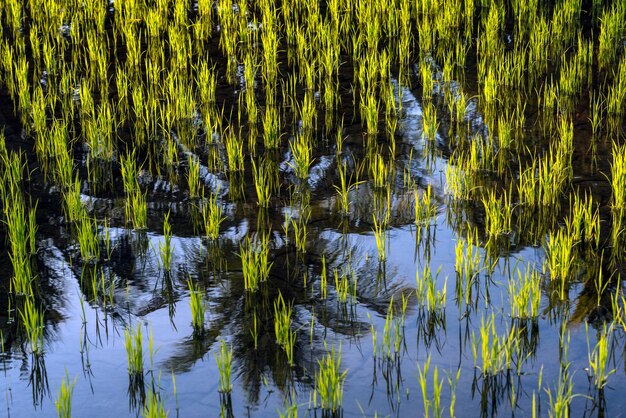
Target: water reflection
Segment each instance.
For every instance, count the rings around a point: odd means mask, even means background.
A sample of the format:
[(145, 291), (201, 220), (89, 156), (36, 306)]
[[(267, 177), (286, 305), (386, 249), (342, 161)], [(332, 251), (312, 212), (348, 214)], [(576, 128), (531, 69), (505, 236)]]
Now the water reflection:
[(31, 388), (32, 398), (33, 405), (37, 408), (41, 406), (45, 397), (49, 396), (49, 388), (47, 371), (44, 354), (30, 354), (30, 368), (28, 364), (27, 358), (25, 355), (23, 362), (22, 370), (28, 369), (28, 381)]
[[(410, 90), (394, 85), (404, 109), (395, 152), (381, 151), (389, 161), (391, 155), (412, 156), (389, 162), (389, 189), (368, 183), (363, 141), (377, 141), (375, 136), (362, 137), (356, 127), (345, 127), (348, 138), (336, 156), (330, 146), (318, 146), (309, 181), (300, 181), (291, 175), (288, 153), (264, 150), (262, 165), (269, 167), (272, 198), (267, 207), (257, 208), (251, 170), (232, 171), (218, 179), (223, 188), (205, 185), (222, 198), (225, 216), (220, 239), (202, 239), (202, 214), (194, 200), (176, 191), (177, 171), (168, 170), (163, 178), (147, 178), (145, 188), (158, 191), (150, 205), (150, 229), (131, 231), (112, 213), (119, 209), (114, 199), (94, 199), (93, 213), (103, 219), (110, 217), (111, 249), (107, 259), (95, 265), (81, 265), (76, 256), (76, 244), (68, 231), (45, 231), (58, 250), (42, 250), (37, 262), (44, 287), (41, 297), (46, 310), (46, 341), (50, 346), (62, 324), (70, 325), (73, 319), (64, 313), (72, 310), (68, 289), (78, 291), (81, 302), (80, 351), (83, 373), (93, 385), (92, 354), (114, 348), (115, 337), (138, 318), (166, 315), (170, 321), (159, 330), (168, 347), (158, 360), (158, 368), (184, 376), (212, 360), (211, 351), (222, 337), (227, 336), (234, 350), (235, 375), (248, 404), (261, 404), (264, 393), (276, 390), (285, 398), (296, 398), (314, 387), (314, 373), (328, 340), (352, 343), (357, 364), (371, 354), (368, 339), (381, 330), (391, 308), (398, 312), (404, 298), (411, 324), (401, 327), (400, 348), (389, 355), (373, 356), (371, 405), (379, 405), (378, 390), (383, 392), (389, 410), (400, 415), (402, 391), (412, 378), (402, 371), (422, 353), (450, 354), (445, 343), (458, 342), (459, 363), (470, 352), (476, 316), (498, 299), (502, 277), (510, 277), (515, 258), (530, 246), (544, 246), (547, 234), (562, 223), (567, 210), (557, 211), (519, 205), (512, 209), (512, 230), (495, 237), (486, 232), (486, 210), (477, 200), (450, 198), (443, 176), (445, 159), (460, 165), (460, 153), (485, 139), (489, 131), (473, 98), (460, 119), (444, 106), (459, 86), (443, 84), (428, 106), (437, 107), (440, 129), (425, 133), (422, 107)], [(579, 254), (579, 272), (563, 285), (551, 280), (542, 271), (543, 316), (548, 325), (561, 324), (566, 317), (570, 327), (586, 321), (598, 326), (611, 318), (614, 296), (620, 291), (619, 272), (624, 266), (620, 251), (606, 247), (606, 256), (596, 257), (598, 247)], [(502, 413), (505, 404), (515, 413), (522, 388), (521, 369), (538, 358), (540, 320), (512, 318), (505, 330), (517, 343), (515, 369), (493, 375), (474, 373), (472, 392), (485, 416)], [(455, 279), (455, 292), (447, 301), (457, 303), (458, 314), (451, 309), (426, 309), (417, 302), (415, 284), (406, 270), (455, 259), (445, 248), (454, 236), (464, 241), (455, 267), (445, 272)], [(506, 186), (520, 175), (524, 155), (516, 159), (510, 149), (483, 160), (481, 170), (464, 174), (467, 197), (475, 198), (481, 189), (514, 190)], [(243, 237), (269, 232), (271, 268), (269, 279), (254, 293), (244, 289), (239, 247)], [(293, 366), (289, 365), (283, 349), (275, 341), (273, 302), (280, 293), (294, 306), (292, 325), (297, 334)], [(17, 359), (23, 342), (12, 319), (3, 316), (9, 310), (8, 293), (1, 293), (0, 302), (2, 317), (3, 368), (6, 372)], [(163, 240), (157, 220), (167, 207), (176, 219), (174, 266), (168, 273), (158, 268), (158, 244)], [(186, 284), (190, 278), (201, 285), (208, 307), (204, 334), (194, 333), (187, 322), (189, 291)], [(372, 243), (372, 219), (382, 219), (389, 215), (389, 242), (401, 242), (397, 261), (379, 261)], [(445, 211), (445, 223), (429, 218), (427, 223), (414, 226), (414, 189), (423, 190), (432, 185), (440, 215)], [(49, 393), (44, 356), (32, 356), (25, 376), (32, 387), (32, 404), (40, 406)], [(115, 194), (110, 165), (88, 160), (89, 190), (93, 195)], [(157, 393), (152, 369), (148, 381), (144, 375), (129, 374), (128, 393), (131, 411), (139, 412), (149, 393)], [(343, 167), (353, 178), (347, 193), (349, 202), (342, 212), (334, 185), (340, 184), (338, 167)], [(603, 389), (590, 395), (589, 414), (603, 415), (607, 406)], [(198, 132), (189, 122), (179, 122), (176, 127), (179, 136), (193, 144)], [(220, 414), (234, 416), (232, 395), (220, 394)], [(323, 416), (343, 416), (342, 409), (318, 412)], [(603, 212), (602, 227), (610, 230), (611, 218)], [(60, 209), (52, 209), (50, 219), (61, 216)], [(450, 331), (458, 320), (459, 333)], [(122, 349), (113, 355), (123, 357)]]

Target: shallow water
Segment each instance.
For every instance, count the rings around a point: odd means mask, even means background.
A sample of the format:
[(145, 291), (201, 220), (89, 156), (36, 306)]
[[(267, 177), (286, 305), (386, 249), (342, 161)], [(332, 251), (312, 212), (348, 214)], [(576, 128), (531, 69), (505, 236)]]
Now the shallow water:
[[(398, 416), (421, 415), (424, 408), (418, 376), (428, 356), (432, 359), (428, 385), (432, 394), (432, 369), (436, 366), (443, 383), (441, 407), (448, 408), (451, 397), (447, 379), (462, 370), (455, 390), (457, 416), (530, 414), (532, 393), (537, 393), (541, 411), (547, 410), (547, 388), (555, 389), (559, 367), (559, 328), (562, 320), (550, 310), (545, 295), (541, 303), (542, 314), (528, 334), (531, 350), (518, 375), (512, 372), (485, 379), (474, 365), (470, 342), (482, 317), (494, 313), (499, 334), (506, 333), (510, 322), (506, 283), (513, 270), (529, 262), (540, 266), (545, 254), (541, 248), (522, 246), (501, 253), (491, 274), (481, 271), (476, 287), (479, 296), (468, 317), (455, 303), (455, 246), (459, 233), (447, 219), (444, 171), (448, 161), (437, 157), (430, 162), (418, 157), (423, 151), (420, 102), (405, 88), (402, 147), (416, 150), (409, 170), (422, 187), (432, 185), (439, 208), (419, 243), (406, 201), (411, 191), (393, 194), (393, 226), (388, 233), (388, 260), (383, 264), (377, 260), (377, 251), (368, 216), (372, 190), (366, 183), (351, 193), (353, 207), (347, 233), (340, 225), (341, 219), (333, 214), (333, 200), (321, 185), (332, 156), (322, 156), (316, 160), (308, 186), (313, 193), (311, 222), (307, 255), (297, 255), (276, 223), (271, 234), (273, 268), (265, 291), (251, 299), (270, 301), (278, 290), (294, 301), (292, 329), (297, 329), (296, 365), (290, 369), (281, 350), (275, 345), (271, 321), (263, 321), (258, 350), (254, 350), (249, 332), (248, 297), (243, 289), (237, 244), (255, 228), (254, 210), (236, 203), (225, 206), (228, 219), (217, 243), (209, 243), (184, 226), (190, 203), (165, 201), (154, 211), (171, 210), (174, 218), (174, 265), (167, 275), (159, 267), (158, 249), (164, 238), (155, 228), (143, 233), (112, 227), (113, 257), (101, 267), (109, 283), (114, 283), (113, 303), (93, 302), (81, 286), (81, 266), (73, 262), (74, 245), (61, 234), (40, 239), (37, 257), (46, 284), (53, 290), (47, 297), (45, 355), (38, 360), (23, 350), (20, 340), (5, 342), (0, 389), (6, 401), (6, 416), (56, 416), (53, 400), (65, 375), (76, 382), (71, 404), (75, 416), (124, 416), (136, 414), (145, 392), (156, 387), (171, 416), (274, 416), (285, 407), (285, 397), (291, 397), (305, 416), (321, 413), (312, 406), (316, 365), (328, 346), (342, 350), (341, 367), (346, 370), (343, 416)], [(583, 324), (565, 322), (571, 338), (568, 355), (575, 396), (571, 406), (576, 415), (615, 415), (624, 405), (618, 389), (626, 382), (619, 355), (613, 359), (617, 372), (610, 378), (603, 405), (595, 404), (588, 376), (587, 337)], [(380, 342), (391, 297), (397, 305), (402, 293), (409, 296), (400, 356), (389, 359), (374, 353), (371, 331), (373, 326)], [(437, 273), (436, 290), (447, 286), (447, 306), (443, 321), (433, 326), (410, 293), (416, 287), (416, 272), (422, 272), (426, 263)], [(144, 391), (130, 388), (123, 334), (126, 326), (141, 324), (147, 352), (147, 335), (153, 334), (154, 354), (143, 353), (146, 370)], [(356, 297), (340, 303), (330, 278), (327, 300), (320, 298), (320, 254), (326, 256), (329, 271), (346, 267), (348, 259), (357, 279)], [(194, 338), (189, 307), (188, 276), (204, 284), (208, 303), (205, 338)], [(222, 338), (234, 349), (232, 396), (218, 393), (218, 371), (214, 355)], [(83, 196), (84, 201), (106, 212), (120, 203)], [(280, 219), (280, 211), (274, 208), (270, 223)], [(569, 289), (573, 297), (581, 292), (581, 284)], [(558, 308), (573, 311), (576, 303)], [(595, 344), (595, 330), (590, 330), (591, 344)], [(285, 205), (283, 214), (294, 210)]]
[[(156, 393), (170, 416), (275, 416), (296, 404), (300, 416), (417, 416), (435, 414), (434, 387), (441, 385), (440, 410), (448, 417), (452, 402), (456, 416), (548, 416), (563, 365), (568, 363), (572, 386), (571, 413), (575, 416), (618, 416), (626, 405), (619, 389), (626, 383), (624, 330), (616, 326), (611, 335), (608, 368), (614, 370), (603, 392), (594, 387), (589, 357), (605, 322), (612, 320), (610, 295), (622, 293), (621, 283), (613, 277), (604, 291), (598, 291), (594, 260), (580, 259), (563, 299), (556, 298), (544, 265), (547, 231), (563, 225), (568, 205), (552, 219), (534, 219), (516, 226), (491, 246), (485, 236), (485, 211), (479, 201), (454, 200), (446, 174), (454, 164), (455, 143), (467, 139), (451, 137), (453, 119), (445, 106), (445, 94), (455, 97), (465, 88), (467, 134), (492, 135), (476, 95), (476, 69), (469, 66), (465, 80), (444, 82), (443, 69), (431, 58), (435, 86), (430, 103), (436, 108), (439, 127), (434, 138), (426, 138), (424, 122), (427, 107), (418, 87), (409, 87), (391, 77), (396, 103), (402, 106), (389, 191), (375, 187), (366, 168), (358, 172), (368, 148), (351, 94), (352, 62), (340, 69), (343, 152), (336, 151), (337, 125), (326, 131), (319, 120), (314, 130), (314, 160), (306, 180), (297, 179), (286, 127), (280, 149), (262, 152), (278, 172), (280, 188), (265, 211), (258, 207), (249, 163), (242, 173), (226, 173), (210, 167), (211, 158), (225, 159), (221, 135), (204, 127), (198, 109), (181, 125), (201, 132), (206, 143), (197, 149), (186, 147), (182, 133), (171, 131), (153, 141), (161, 145), (171, 140), (180, 156), (174, 173), (157, 173), (146, 166), (139, 170), (138, 185), (147, 192), (148, 226), (143, 230), (133, 230), (125, 218), (123, 189), (117, 157), (103, 164), (102, 184), (86, 180), (89, 148), (81, 144), (74, 146), (74, 172), (82, 176), (80, 200), (90, 215), (108, 223), (109, 252), (96, 264), (82, 262), (71, 224), (65, 221), (59, 188), (40, 173), (27, 130), (13, 113), (13, 102), (0, 85), (0, 125), (4, 125), (7, 149), (24, 151), (31, 174), (25, 191), (38, 203), (36, 268), (41, 301), (45, 311), (44, 354), (32, 355), (17, 313), (11, 305), (9, 243), (0, 243), (0, 330), (3, 344), (0, 356), (0, 414), (9, 417), (56, 416), (55, 401), (64, 378), (74, 383), (72, 407), (73, 416), (139, 416), (150, 392)], [(589, 192), (600, 205), (602, 250), (609, 236), (611, 191), (606, 173), (610, 172), (610, 140), (599, 141), (595, 166), (589, 155), (590, 130), (586, 110), (574, 115), (574, 177), (568, 194)], [(200, 199), (189, 197), (184, 180), (189, 157), (200, 162), (199, 177), (203, 189), (216, 195), (225, 217), (218, 240), (207, 240), (198, 221)], [(491, 318), (498, 338), (505, 340), (515, 329), (522, 356), (494, 375), (482, 374), (480, 327)], [(257, 292), (245, 291), (240, 250), (244, 238), (269, 232), (271, 273)], [(346, 370), (343, 405), (335, 414), (320, 407), (315, 374), (324, 355), (333, 349), (341, 353), (341, 370)], [(516, 283), (528, 264), (541, 276), (541, 302), (538, 319), (511, 319), (509, 279)], [(290, 366), (274, 335), (274, 302), (280, 293), (293, 307), (291, 328), (296, 334), (294, 366)], [(480, 270), (472, 279), (469, 305), (457, 297), (456, 284), (469, 291), (456, 268), (458, 243), (472, 233)], [(142, 328), (144, 372), (140, 381), (129, 377), (124, 330), (138, 326)], [(415, 294), (427, 268), (433, 273), (435, 292), (445, 292), (445, 308), (429, 312)], [(192, 326), (188, 280), (200, 287), (207, 305), (204, 334), (198, 336)], [(237, 64), (237, 86), (228, 85), (222, 74), (217, 83), (218, 100), (225, 109), (236, 109), (237, 95), (245, 87), (244, 66)], [(220, 393), (217, 357), (222, 340), (233, 350), (232, 394)], [(377, 202), (387, 204), (386, 261), (379, 261), (373, 218)], [(361, 182), (349, 190), (350, 210), (342, 216), (338, 194), (338, 160)], [(416, 227), (413, 184), (419, 194), (431, 189), (437, 213)], [(527, 111), (528, 144), (548, 142), (533, 103)], [(168, 212), (172, 226), (173, 265), (166, 272), (158, 252), (166, 242), (162, 221)], [(395, 353), (384, 354), (384, 338), (390, 308), (401, 339)], [(531, 149), (512, 156), (503, 151), (514, 184)], [(309, 215), (305, 253), (297, 249), (293, 223)], [(119, 126), (119, 153), (134, 140), (131, 126)], [(285, 124), (293, 115), (292, 131), (300, 132), (303, 124), (283, 102)], [(608, 264), (600, 261), (600, 272), (618, 276), (624, 263)], [(218, 70), (225, 71), (215, 37), (206, 48), (214, 54)], [(333, 275), (347, 278), (348, 294), (343, 302)], [(492, 172), (479, 174), (481, 188), (502, 180)], [(250, 332), (255, 313), (259, 321), (258, 349)], [(424, 402), (420, 378), (427, 364), (426, 383), (428, 401)], [(419, 68), (415, 63), (409, 80), (418, 86)], [(321, 274), (326, 263), (327, 293), (324, 297)], [(104, 278), (100, 288), (92, 289), (92, 276)], [(381, 135), (373, 140), (384, 149), (389, 140)], [(524, 207), (514, 208), (514, 217), (523, 219)], [(231, 114), (227, 123), (246, 126)], [(63, 35), (69, 38), (70, 26), (63, 25)], [(406, 316), (400, 320), (403, 300), (406, 304)]]

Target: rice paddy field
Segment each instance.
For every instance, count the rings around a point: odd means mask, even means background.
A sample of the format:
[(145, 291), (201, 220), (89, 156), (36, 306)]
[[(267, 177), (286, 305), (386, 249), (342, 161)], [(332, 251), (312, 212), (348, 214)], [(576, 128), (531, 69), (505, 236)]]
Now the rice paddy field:
[(430, 416), (615, 417), (626, 411), (626, 295), (621, 278), (626, 271), (626, 2), (594, 0), (186, 0), (2, 0), (0, 15), (0, 415), (8, 417), (207, 417), (383, 417)]

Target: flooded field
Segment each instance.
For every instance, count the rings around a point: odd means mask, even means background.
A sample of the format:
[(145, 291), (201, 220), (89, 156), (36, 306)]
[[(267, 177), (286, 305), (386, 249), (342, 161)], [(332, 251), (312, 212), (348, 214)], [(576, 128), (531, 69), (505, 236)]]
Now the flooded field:
[(621, 389), (626, 383), (626, 296), (620, 277), (626, 266), (626, 3), (605, 1), (343, 0), (176, 1), (172, 0), (5, 0), (0, 7), (0, 375), (0, 414), (9, 417), (53, 416), (238, 417), (620, 416), (626, 405)]

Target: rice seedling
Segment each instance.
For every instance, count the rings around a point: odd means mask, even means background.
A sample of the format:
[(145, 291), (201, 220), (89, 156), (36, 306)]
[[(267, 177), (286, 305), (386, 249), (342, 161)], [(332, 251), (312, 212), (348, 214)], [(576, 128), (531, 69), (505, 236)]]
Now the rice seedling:
[(268, 106), (265, 110), (262, 123), (263, 127), (263, 136), (264, 146), (268, 149), (277, 149), (280, 143), (281, 133), (281, 124), (280, 115), (277, 108), (274, 106)]
[(417, 188), (414, 189), (414, 201), (415, 221), (415, 225), (419, 227), (430, 223), (432, 218), (436, 216), (437, 208), (432, 195), (432, 188), (429, 184), (424, 192), (419, 193)]
[(424, 107), (422, 116), (423, 130), (423, 138), (428, 141), (432, 142), (436, 140), (436, 136), (439, 128), (439, 123), (437, 120), (437, 111), (435, 107), (431, 102), (427, 102)]
[(169, 211), (164, 215), (163, 228), (163, 235), (164, 233), (163, 242), (158, 243), (161, 266), (167, 273), (171, 270), (173, 261), (173, 255), (172, 236), (171, 225), (169, 221), (170, 213)]
[(140, 380), (143, 378), (144, 369), (143, 348), (143, 341), (141, 327), (141, 323), (138, 323), (136, 327), (128, 326), (124, 332), (124, 344), (126, 351), (129, 377)]
[[(263, 13), (262, 24), (264, 29), (261, 36), (261, 40), (264, 47), (263, 49), (262, 72), (263, 77), (266, 87), (266, 92), (268, 89), (268, 85), (271, 92), (271, 87), (276, 84), (278, 73), (278, 57), (279, 33), (275, 27), (276, 23), (275, 22), (274, 14), (269, 12), (269, 8), (266, 8), (267, 13)], [(270, 103), (272, 101), (273, 97), (269, 96), (268, 98)]]
[(112, 131), (113, 131), (111, 123), (112, 119), (112, 111), (109, 105), (102, 105), (97, 108), (94, 118), (86, 121), (83, 125), (83, 131), (87, 145), (89, 146), (90, 154), (93, 158), (101, 158), (109, 161), (113, 157), (114, 149)]
[(315, 374), (315, 390), (320, 398), (320, 405), (322, 409), (335, 413), (340, 410), (343, 404), (343, 389), (348, 370), (341, 371), (341, 346), (336, 353), (334, 345), (328, 353), (318, 362), (319, 369)]
[(22, 308), (18, 308), (22, 326), (24, 327), (30, 348), (32, 354), (39, 356), (43, 354), (44, 342), (44, 316), (39, 307), (36, 306), (32, 296), (24, 298)]
[(596, 306), (599, 307), (602, 305), (604, 296), (607, 292), (611, 281), (606, 279), (604, 275), (602, 267), (604, 258), (604, 252), (602, 251), (599, 258), (596, 263), (592, 264), (591, 268), (589, 270), (589, 277), (591, 277), (593, 281), (594, 288), (596, 295)]
[[(486, 321), (484, 316), (481, 317), (481, 323), (479, 328), (480, 338), (480, 347), (478, 341), (472, 331), (472, 352), (476, 367), (480, 369), (483, 376), (494, 376), (500, 373), (508, 371), (512, 369), (513, 354), (514, 346), (516, 340), (513, 328), (508, 335), (499, 336), (496, 330), (495, 323), (495, 315), (493, 312)], [(480, 355), (480, 366), (478, 363), (478, 355)]]
[(455, 247), (455, 270), (457, 274), (455, 291), (457, 302), (460, 308), (462, 302), (468, 307), (474, 304), (473, 289), (478, 282), (478, 275), (483, 270), (479, 248), (474, 245), (472, 239), (459, 239)]
[(308, 178), (310, 167), (313, 161), (312, 154), (312, 145), (310, 136), (306, 134), (299, 134), (294, 136), (293, 140), (289, 144), (293, 160), (293, 162), (289, 163), (297, 178), (304, 180)]
[(198, 158), (192, 155), (189, 155), (188, 160), (188, 166), (187, 181), (189, 193), (190, 198), (194, 199), (200, 197), (201, 193), (200, 176), (200, 162)]
[(456, 373), (453, 378), (451, 372), (450, 374), (446, 373), (447, 375), (447, 379), (449, 384), (450, 392), (450, 399), (449, 412), (451, 417), (455, 416), (456, 398), (456, 389), (460, 378), (461, 372), (461, 368), (458, 368)]
[(27, 110), (31, 108), (31, 97), (28, 80), (29, 64), (25, 55), (19, 54), (15, 63), (14, 64), (14, 73), (15, 75), (17, 88), (20, 93), (17, 97), (17, 110), (22, 110), (21, 114), (26, 114)]
[(386, 221), (379, 222), (374, 214), (373, 216), (373, 232), (375, 240), (377, 250), (378, 254), (378, 260), (381, 262), (385, 262), (387, 258), (387, 245), (388, 235)]
[(512, 193), (504, 191), (501, 199), (496, 197), (495, 191), (491, 190), (487, 192), (487, 196), (483, 197), (482, 201), (486, 214), (486, 232), (490, 238), (496, 238), (501, 235), (509, 233), (511, 230), (513, 206), (512, 203)]
[(200, 207), (206, 238), (210, 240), (216, 240), (219, 236), (221, 223), (227, 218), (223, 216), (223, 210), (221, 205), (218, 201), (218, 197), (217, 193), (211, 193), (211, 195), (207, 198), (202, 199)]
[(387, 164), (381, 154), (376, 153), (370, 161), (370, 173), (372, 180), (373, 187), (378, 189), (382, 189), (389, 186), (389, 181), (391, 174), (393, 171), (391, 161)]
[[(502, 92), (498, 90), (501, 80), (499, 80), (496, 71), (493, 67), (489, 66), (483, 77), (483, 88), (480, 96), (484, 105), (487, 118), (491, 118), (495, 116), (496, 108), (500, 103)], [(479, 71), (480, 73), (480, 66)]]
[(6, 154), (6, 148), (3, 147), (2, 157), (5, 169), (0, 187), (0, 194), (2, 202), (7, 235), (11, 250), (9, 255), (13, 269), (13, 274), (10, 284), (11, 291), (18, 295), (33, 295), (32, 284), (33, 276), (30, 257), (35, 251), (36, 218), (35, 217), (36, 205), (27, 211), (26, 203), (22, 194), (23, 169), (22, 156), (16, 153)]
[(593, 380), (593, 383), (597, 390), (601, 390), (605, 387), (609, 376), (615, 372), (615, 369), (608, 370), (608, 365), (611, 354), (609, 351), (613, 329), (612, 325), (607, 328), (606, 323), (598, 335), (598, 340), (592, 351), (590, 346), (588, 330), (588, 324), (585, 324), (585, 329), (587, 336), (587, 341), (589, 368), (590, 374)]
[(569, 372), (569, 362), (565, 366), (560, 368), (557, 384), (553, 394), (552, 389), (545, 389), (548, 396), (549, 412), (550, 416), (559, 417), (566, 417), (570, 415), (570, 405), (574, 397), (573, 389), (573, 379)]
[(154, 358), (155, 354), (154, 341), (154, 335), (152, 327), (150, 327), (150, 330), (148, 338), (148, 350), (150, 366), (150, 370), (151, 374), (153, 374), (154, 368)]
[(31, 207), (28, 211), (28, 248), (31, 255), (37, 253), (37, 202), (33, 206), (31, 202)]
[(567, 229), (559, 229), (556, 233), (550, 232), (547, 240), (546, 247), (547, 258), (544, 267), (549, 273), (551, 281), (556, 282), (558, 287), (558, 294), (561, 299), (566, 298), (567, 284), (571, 276), (575, 258), (573, 257), (574, 245), (575, 244), (573, 235)]
[(253, 242), (248, 235), (240, 246), (240, 251), (239, 255), (241, 259), (244, 282), (244, 289), (254, 292), (259, 289), (259, 284), (267, 280), (272, 264), (269, 260), (269, 234), (257, 235)]
[(390, 301), (386, 316), (381, 343), (379, 348), (387, 360), (399, 359), (400, 352), (404, 341), (404, 317), (406, 310), (406, 305), (403, 304), (401, 314), (398, 318), (395, 314), (393, 302), (393, 296)]
[(326, 259), (325, 255), (322, 255), (322, 270), (320, 276), (320, 292), (322, 299), (326, 299), (327, 295), (327, 270)]
[(539, 314), (539, 310), (541, 299), (541, 291), (540, 286), (541, 282), (539, 274), (529, 263), (525, 270), (517, 269), (517, 280), (510, 277), (508, 286), (511, 316), (513, 318), (527, 319), (530, 318), (537, 318)]
[(292, 228), (294, 232), (294, 241), (296, 249), (300, 254), (306, 254), (307, 237), (308, 233), (307, 228), (308, 221), (310, 217), (310, 211), (307, 210), (305, 215), (303, 215), (297, 220), (292, 218), (290, 221)]
[[(178, 179), (177, 176), (177, 168), (180, 162), (179, 157), (179, 152), (177, 140), (174, 138), (173, 134), (166, 133), (164, 139), (161, 143), (159, 153), (162, 159), (162, 163), (157, 166), (157, 171), (160, 176), (163, 168), (171, 183), (176, 183)], [(152, 161), (150, 161), (151, 165)]]
[(285, 408), (284, 412), (279, 410), (277, 415), (281, 418), (298, 418), (298, 410), (299, 404), (295, 403), (296, 395), (295, 393), (291, 393), (291, 395), (285, 397), (284, 401), (285, 403)]
[(598, 66), (600, 70), (607, 69), (615, 62), (617, 54), (617, 49), (618, 39), (623, 35), (623, 26), (626, 10), (622, 5), (612, 5), (612, 7), (606, 10), (600, 19), (600, 32), (598, 40), (599, 47), (598, 54)]
[[(45, 133), (46, 123), (47, 125), (46, 105), (44, 95), (42, 88), (38, 88), (33, 91), (32, 106), (32, 124), (33, 130), (38, 137), (43, 136)], [(42, 145), (40, 141), (37, 141), (36, 146), (36, 151), (41, 159), (44, 157), (43, 153), (41, 149)]]
[(554, 143), (550, 148), (546, 156), (533, 159), (532, 164), (521, 172), (518, 187), (518, 191), (520, 203), (536, 208), (547, 207), (551, 207), (557, 209), (560, 207), (560, 197), (572, 178), (571, 149), (571, 143), (563, 142), (559, 141)]
[[(88, 266), (84, 266), (82, 275), (81, 276), (81, 283), (85, 283), (89, 278), (91, 283), (91, 289), (92, 301), (101, 303), (105, 307), (109, 306), (114, 307), (114, 298), (113, 294), (115, 286), (114, 281), (108, 279), (104, 269), (98, 269)], [(88, 274), (88, 278), (84, 277)]]
[(392, 211), (392, 204), (391, 187), (387, 187), (386, 189), (382, 190), (374, 190), (372, 198), (372, 208), (371, 210), (372, 214), (372, 218), (374, 218), (384, 227), (381, 229), (386, 229), (391, 219)]
[(134, 229), (145, 229), (147, 224), (147, 216), (146, 193), (141, 192), (138, 181), (138, 172), (136, 164), (136, 160), (134, 152), (121, 157), (121, 171), (124, 188), (126, 195), (126, 201), (125, 208), (126, 220), (132, 224)]
[(469, 150), (464, 150), (462, 146), (453, 154), (454, 161), (470, 175), (477, 173), (483, 170), (493, 171), (494, 168), (492, 164), (495, 159), (489, 157), (494, 157), (491, 144), (486, 139), (479, 135), (475, 135), (471, 140)]
[(139, 189), (128, 197), (126, 204), (126, 216), (127, 222), (130, 222), (135, 230), (144, 230), (147, 226), (147, 211), (146, 192), (142, 193)]
[(417, 304), (431, 314), (439, 314), (445, 312), (447, 291), (447, 283), (444, 283), (443, 288), (439, 290), (436, 289), (437, 279), (439, 275), (440, 271), (438, 271), (433, 278), (429, 265), (427, 264), (424, 268), (421, 275), (416, 271), (416, 288), (415, 293), (417, 301)]
[(300, 115), (301, 125), (302, 132), (307, 135), (313, 131), (316, 125), (316, 116), (317, 116), (315, 104), (315, 100), (310, 92), (304, 95), (303, 101), (298, 110)]
[(72, 395), (76, 382), (76, 378), (70, 383), (68, 374), (66, 370), (66, 376), (62, 381), (61, 386), (58, 393), (55, 401), (55, 405), (57, 412), (58, 418), (71, 418), (72, 414), (71, 413), (71, 403)]
[(263, 208), (268, 208), (272, 193), (272, 173), (268, 163), (269, 162), (263, 161), (257, 166), (256, 162), (252, 158), (252, 169), (256, 193), (257, 195), (257, 205)]
[[(205, 106), (215, 103), (216, 99), (216, 75), (215, 68), (209, 67), (209, 62), (203, 59), (198, 62), (196, 69), (196, 83), (201, 104)], [(207, 0), (200, 0), (205, 1)]]
[(592, 140), (590, 146), (590, 150), (594, 151), (596, 146), (596, 140), (599, 136), (602, 130), (603, 120), (603, 109), (604, 107), (602, 97), (600, 94), (594, 94), (590, 96), (590, 114), (589, 121), (591, 125), (592, 133)]
[(385, 121), (386, 131), (387, 137), (389, 141), (389, 150), (391, 155), (396, 155), (396, 141), (395, 137), (399, 127), (400, 123), (396, 115), (390, 111), (385, 113)]
[(350, 279), (348, 275), (348, 272), (344, 271), (340, 272), (335, 268), (333, 272), (335, 283), (335, 287), (337, 294), (338, 300), (342, 303), (346, 303), (349, 295), (353, 296), (353, 300), (356, 300), (356, 281), (353, 271), (352, 289), (350, 284)]
[(587, 193), (581, 198), (578, 194), (574, 194), (571, 204), (571, 214), (565, 221), (567, 230), (572, 233), (574, 242), (584, 244), (591, 244), (598, 248), (600, 244), (600, 222), (599, 209), (594, 203), (592, 198)]
[(347, 165), (344, 161), (343, 163), (337, 163), (337, 169), (340, 185), (333, 185), (336, 191), (338, 199), (340, 210), (344, 216), (348, 214), (350, 210), (350, 192), (358, 187), (359, 184), (363, 183), (363, 181), (358, 181), (352, 182), (352, 173), (349, 179), (346, 178)]
[(79, 244), (79, 248), (82, 261), (87, 263), (99, 261), (100, 256), (100, 245), (98, 232), (99, 230), (96, 218), (90, 218), (84, 210), (76, 226), (77, 232), (77, 240)]
[(457, 200), (468, 200), (472, 198), (478, 188), (476, 177), (465, 171), (465, 169), (455, 165), (450, 164), (446, 166), (445, 173), (445, 180), (446, 178), (445, 186), (446, 194)]
[(203, 293), (196, 285), (195, 287), (190, 278), (187, 284), (190, 292), (189, 296), (190, 296), (189, 302), (192, 320), (192, 326), (194, 331), (194, 335), (199, 337), (204, 334), (205, 326), (205, 322), (206, 304), (204, 300)]
[(626, 298), (621, 290), (622, 289), (616, 289), (611, 296), (611, 305), (614, 316), (613, 327), (619, 327), (623, 329), (626, 325), (626, 313), (625, 309), (626, 305)]
[(433, 392), (432, 399), (429, 395), (427, 378), (430, 370), (431, 357), (429, 355), (423, 365), (423, 369), (418, 363), (418, 380), (420, 385), (424, 410), (424, 418), (430, 417), (431, 409), (432, 407), (433, 416), (440, 417), (443, 415), (443, 408), (441, 404), (441, 392), (443, 387), (444, 379), (439, 379), (439, 370), (437, 366), (434, 367), (433, 372)]
[(612, 203), (611, 207), (613, 216), (612, 243), (617, 249), (621, 248), (620, 244), (623, 240), (621, 236), (623, 230), (622, 226), (626, 211), (626, 193), (624, 192), (626, 185), (626, 147), (617, 145), (614, 142), (612, 151), (613, 159), (611, 166), (611, 177)]
[(623, 101), (626, 96), (626, 58), (621, 58), (613, 83), (609, 85), (606, 97), (606, 112), (608, 117), (609, 127), (611, 132), (620, 131), (620, 121), (624, 114), (625, 108)]
[(219, 392), (227, 394), (232, 391), (231, 375), (232, 373), (232, 366), (233, 352), (232, 347), (227, 347), (226, 342), (222, 339), (220, 342), (220, 346), (219, 353), (214, 354), (219, 372)]
[(166, 418), (168, 414), (163, 403), (163, 401), (160, 394), (156, 392), (154, 388), (151, 388), (148, 392), (142, 411), (142, 418)]
[(374, 92), (373, 91), (366, 95), (362, 91), (360, 100), (361, 108), (361, 118), (365, 121), (366, 133), (372, 136), (377, 135), (378, 131), (378, 121), (380, 110), (378, 101)]
[(287, 357), (288, 364), (292, 366), (294, 365), (294, 352), (296, 333), (291, 328), (292, 303), (288, 304), (284, 301), (282, 294), (280, 291), (278, 297), (274, 302), (274, 327), (276, 340), (278, 344), (284, 350)]
[(226, 151), (228, 163), (228, 169), (232, 172), (239, 172), (243, 171), (245, 166), (244, 155), (244, 146), (243, 139), (237, 136), (232, 129), (228, 129), (223, 135), (223, 141)]
[(130, 194), (134, 192), (139, 189), (138, 178), (138, 168), (137, 166), (135, 153), (134, 151), (120, 157), (120, 167), (122, 178), (124, 190), (126, 194)]

